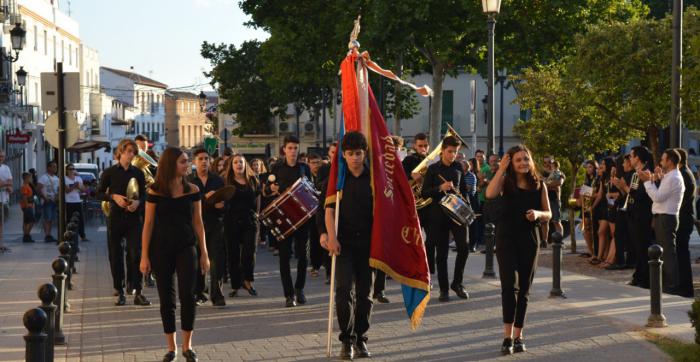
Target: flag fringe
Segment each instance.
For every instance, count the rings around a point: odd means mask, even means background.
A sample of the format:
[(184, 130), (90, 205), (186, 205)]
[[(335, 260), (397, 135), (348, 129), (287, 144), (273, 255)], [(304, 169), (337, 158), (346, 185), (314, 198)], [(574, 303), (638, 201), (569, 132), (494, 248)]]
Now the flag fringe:
[(428, 283), (415, 279), (410, 278), (403, 276), (396, 272), (390, 267), (385, 263), (377, 259), (370, 258), (369, 262), (370, 266), (376, 269), (380, 269), (392, 278), (402, 284), (418, 289), (423, 290), (430, 293), (430, 288)]
[(423, 316), (428, 303), (430, 299), (430, 292), (428, 292), (421, 302), (414, 310), (410, 318), (411, 320), (411, 329), (415, 331), (420, 325), (422, 321)]

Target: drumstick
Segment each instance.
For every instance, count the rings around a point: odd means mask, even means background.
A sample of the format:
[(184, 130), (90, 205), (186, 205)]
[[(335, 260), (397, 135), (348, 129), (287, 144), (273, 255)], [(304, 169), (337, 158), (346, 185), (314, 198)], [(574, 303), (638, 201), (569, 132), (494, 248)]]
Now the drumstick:
[[(443, 176), (438, 174), (438, 177), (444, 182), (448, 182)], [(452, 187), (451, 187), (453, 191), (458, 192), (455, 188), (453, 184)]]

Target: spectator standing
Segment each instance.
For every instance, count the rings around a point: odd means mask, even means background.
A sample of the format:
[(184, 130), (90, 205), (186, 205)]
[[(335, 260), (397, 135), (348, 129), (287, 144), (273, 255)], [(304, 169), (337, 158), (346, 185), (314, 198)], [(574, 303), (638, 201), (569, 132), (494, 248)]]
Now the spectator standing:
[(54, 161), (50, 161), (47, 165), (47, 173), (41, 176), (38, 181), (39, 194), (43, 204), (43, 210), (42, 214), (43, 218), (43, 224), (45, 236), (44, 241), (47, 242), (54, 242), (58, 241), (51, 235), (52, 226), (58, 217), (57, 201), (58, 197), (59, 179), (56, 174), (57, 170), (57, 163)]
[(8, 252), (11, 250), (4, 246), (3, 237), (4, 232), (3, 229), (5, 218), (5, 211), (8, 204), (9, 206), (9, 195), (12, 191), (13, 180), (10, 168), (4, 164), (6, 156), (5, 151), (0, 151), (0, 253)]
[(687, 161), (688, 157), (687, 152), (683, 149), (677, 148), (680, 158), (679, 169), (683, 178), (685, 189), (682, 201), (679, 218), (679, 226), (677, 236), (677, 251), (679, 275), (679, 286), (677, 291), (680, 296), (689, 297), (694, 297), (693, 280), (689, 244), (690, 236), (693, 230), (694, 221), (696, 217), (694, 207), (696, 190), (695, 179), (692, 172), (688, 166)]
[(31, 231), (35, 222), (35, 217), (34, 190), (31, 184), (32, 175), (26, 172), (22, 174), (22, 179), (23, 183), (20, 190), (21, 196), (20, 206), (23, 213), (23, 242), (27, 243), (31, 242), (35, 242), (31, 237)]

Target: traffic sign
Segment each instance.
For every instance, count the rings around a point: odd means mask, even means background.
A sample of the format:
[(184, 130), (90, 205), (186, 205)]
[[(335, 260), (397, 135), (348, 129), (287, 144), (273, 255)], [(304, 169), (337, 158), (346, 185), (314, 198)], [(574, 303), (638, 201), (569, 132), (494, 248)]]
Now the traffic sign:
[(210, 155), (214, 153), (216, 151), (217, 143), (218, 143), (216, 139), (216, 138), (211, 137), (209, 138), (205, 138), (204, 141), (204, 146), (207, 151)]
[[(59, 122), (58, 113), (54, 113), (45, 121), (44, 136), (51, 146), (58, 148), (58, 141), (59, 137), (58, 126)], [(76, 143), (79, 137), (78, 121), (74, 114), (70, 113), (66, 113), (66, 141), (65, 148), (69, 147)]]
[(22, 133), (18, 132), (16, 133), (10, 133), (6, 134), (6, 140), (8, 144), (25, 144), (29, 142), (31, 138), (31, 134), (29, 133)]
[[(58, 111), (58, 95), (57, 74), (52, 72), (41, 73), (41, 107), (43, 111), (54, 112)], [(65, 110), (70, 111), (78, 111), (82, 110), (80, 84), (80, 73), (76, 72), (64, 73), (64, 96)]]

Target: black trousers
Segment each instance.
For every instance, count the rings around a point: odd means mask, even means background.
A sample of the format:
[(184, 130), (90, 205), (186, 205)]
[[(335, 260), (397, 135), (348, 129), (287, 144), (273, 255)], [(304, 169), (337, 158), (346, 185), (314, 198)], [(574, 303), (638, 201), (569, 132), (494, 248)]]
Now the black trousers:
[(615, 258), (615, 264), (620, 265), (634, 265), (634, 257), (635, 252), (630, 241), (630, 238), (628, 228), (627, 212), (618, 210), (617, 213), (617, 217), (615, 225), (615, 232), (614, 234), (616, 251)]
[(421, 226), (425, 231), (426, 235), (425, 246), (426, 250), (426, 254), (428, 262), (429, 270), (431, 274), (435, 274), (435, 266), (436, 244), (433, 237), (435, 236), (430, 233), (430, 229), (429, 206), (427, 207), (418, 211), (418, 214)]
[[(139, 215), (136, 213), (121, 214), (114, 214), (109, 218), (108, 249), (111, 272), (113, 280), (113, 288), (118, 291), (124, 292), (125, 285), (128, 290), (134, 289), (139, 293), (142, 289), (142, 275), (139, 269), (141, 250), (141, 233), (142, 227)], [(124, 256), (126, 250), (126, 265)], [(125, 278), (125, 268), (126, 270), (126, 281)]]
[(228, 255), (228, 265), (229, 277), (232, 289), (240, 289), (243, 284), (243, 280), (254, 282), (254, 270), (256, 258), (256, 243), (255, 238), (257, 230), (256, 225), (245, 220), (237, 220), (235, 221), (226, 221), (224, 226)]
[(181, 328), (185, 331), (192, 331), (194, 327), (196, 305), (194, 295), (194, 287), (197, 270), (199, 270), (196, 247), (190, 246), (176, 251), (164, 250), (153, 247), (150, 251), (152, 267), (156, 277), (157, 287), (160, 303), (160, 310), (164, 333), (168, 334), (176, 332), (175, 317), (176, 302), (175, 298), (174, 275), (177, 272), (177, 282), (180, 302)]
[[(314, 224), (309, 227), (309, 252), (310, 264), (314, 270), (319, 270), (324, 265), (328, 275), (330, 270), (329, 266), (330, 258), (328, 253), (320, 244), (320, 236), (317, 229)], [(314, 221), (315, 217), (311, 220)]]
[(679, 284), (677, 289), (678, 295), (686, 297), (694, 297), (693, 279), (691, 263), (691, 258), (689, 248), (689, 240), (693, 230), (694, 224), (692, 218), (681, 219), (677, 235), (676, 243), (677, 251), (679, 278)]
[(642, 218), (628, 217), (628, 229), (630, 233), (630, 237), (635, 249), (635, 270), (632, 278), (638, 285), (645, 288), (649, 288), (649, 276), (648, 253), (648, 248), (652, 243), (653, 237), (653, 231), (651, 227), (651, 215), (647, 218)]
[[(226, 270), (226, 252), (223, 235), (223, 226), (221, 221), (205, 221), (204, 225), (207, 249), (210, 262), (210, 288), (209, 290), (212, 300), (223, 298), (223, 294), (222, 290), (223, 284), (223, 277)], [(195, 295), (204, 293), (206, 286), (206, 277), (201, 273), (201, 269), (198, 268), (194, 291)], [(197, 250), (199, 256), (199, 247)]]
[(501, 287), (503, 320), (504, 324), (513, 324), (517, 328), (523, 328), (529, 299), (529, 291), (532, 284), (537, 263), (539, 245), (536, 238), (532, 235), (526, 235), (503, 236), (499, 235), (496, 239), (497, 257)]
[(86, 235), (85, 232), (84, 221), (84, 217), (82, 207), (82, 203), (66, 203), (66, 217), (67, 219), (65, 223), (66, 225), (70, 220), (75, 212), (78, 212), (79, 216), (79, 227), (78, 231), (80, 238), (85, 239)]
[[(306, 269), (308, 265), (307, 257), (308, 249), (308, 228), (309, 222), (297, 230), (287, 238), (278, 242), (279, 252), (279, 263), (281, 279), (285, 297), (291, 297), (295, 295), (294, 289), (303, 289), (305, 285), (306, 273)], [(297, 259), (297, 275), (295, 284), (292, 281), (290, 263), (292, 244), (294, 245), (294, 252)]]
[(436, 216), (431, 218), (431, 225), (428, 230), (430, 233), (429, 240), (434, 240), (437, 247), (436, 263), (440, 290), (444, 292), (448, 291), (449, 287), (447, 265), (447, 260), (449, 252), (449, 232), (451, 231), (456, 243), (457, 249), (457, 255), (454, 268), (453, 281), (452, 283), (458, 285), (462, 284), (464, 270), (469, 253), (469, 245), (466, 225), (461, 226), (457, 224), (444, 214), (442, 218)]
[(370, 318), (373, 302), (369, 295), (372, 284), (372, 270), (369, 265), (369, 240), (365, 240), (362, 244), (366, 243), (366, 247), (355, 247), (341, 243), (341, 254), (336, 257), (335, 294), (335, 300), (340, 332), (339, 340), (346, 343), (354, 343), (360, 341), (367, 341), (366, 333), (370, 325)]
[(375, 296), (377, 296), (383, 294), (385, 290), (386, 279), (386, 275), (382, 270), (378, 269), (372, 269), (374, 273), (373, 294)]

